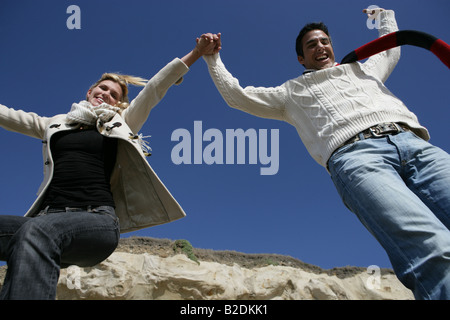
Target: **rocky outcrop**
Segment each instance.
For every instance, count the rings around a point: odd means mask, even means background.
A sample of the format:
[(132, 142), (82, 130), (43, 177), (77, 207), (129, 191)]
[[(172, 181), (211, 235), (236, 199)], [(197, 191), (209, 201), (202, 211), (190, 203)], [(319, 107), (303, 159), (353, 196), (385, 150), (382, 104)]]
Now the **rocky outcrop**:
[(229, 251), (216, 251), (191, 248), (188, 242), (143, 238), (131, 238), (121, 240), (121, 244), (115, 253), (99, 265), (89, 268), (81, 268), (74, 266), (62, 270), (58, 286), (58, 299), (116, 299), (125, 300), (138, 299), (169, 300), (173, 299), (182, 300), (261, 300), (274, 299), (297, 300), (307, 299), (334, 300), (366, 300), (397, 299), (406, 300), (413, 299), (412, 293), (401, 284), (391, 270), (370, 269), (353, 267), (338, 268), (326, 270), (302, 262), (293, 258), (279, 255), (262, 255), (246, 254)]

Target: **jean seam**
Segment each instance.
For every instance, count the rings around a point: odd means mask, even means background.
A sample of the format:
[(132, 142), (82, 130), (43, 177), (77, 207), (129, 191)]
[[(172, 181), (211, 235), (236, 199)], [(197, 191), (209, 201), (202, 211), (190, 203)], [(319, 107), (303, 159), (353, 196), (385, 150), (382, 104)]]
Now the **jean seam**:
[(54, 299), (55, 297), (57, 285), (59, 279), (60, 269), (58, 268), (53, 268), (52, 273), (50, 279), (49, 293), (47, 295), (48, 299)]
[(336, 170), (335, 166), (333, 166), (334, 175), (332, 175), (332, 180), (336, 180), (337, 186), (337, 190), (342, 190), (341, 198), (344, 204), (363, 224), (368, 230), (372, 233), (371, 229), (376, 230), (380, 233), (385, 240), (387, 246), (388, 244), (391, 249), (387, 251), (392, 253), (392, 252), (403, 260), (404, 270), (409, 270), (409, 274), (415, 278), (416, 285), (420, 286), (420, 290), (423, 295), (429, 296), (416, 273), (412, 267), (411, 260), (405, 255), (403, 251), (390, 236), (380, 225), (374, 218), (369, 221), (353, 211), (347, 200), (351, 194), (351, 192), (344, 181), (341, 176), (344, 170)]
[[(400, 257), (403, 261), (403, 265), (408, 267), (403, 270), (409, 270), (409, 275), (414, 277), (416, 286), (420, 286), (420, 290), (422, 294), (428, 296), (427, 291), (422, 284), (420, 277), (418, 277), (410, 262), (411, 260), (406, 256), (404, 252), (396, 243), (390, 236), (380, 225), (374, 218), (372, 221), (368, 222), (367, 219), (363, 218), (359, 215), (355, 213), (351, 210), (361, 222), (365, 225), (368, 230), (374, 229), (375, 230), (377, 229), (379, 233), (381, 233), (383, 238), (385, 239), (386, 245), (389, 245), (390, 249), (388, 252), (393, 253), (398, 257)], [(345, 185), (342, 186), (345, 192), (343, 195), (347, 196), (349, 193), (349, 191)], [(344, 200), (344, 204), (350, 209), (345, 201)], [(373, 226), (369, 229), (368, 226)], [(375, 225), (376, 229), (374, 227)]]

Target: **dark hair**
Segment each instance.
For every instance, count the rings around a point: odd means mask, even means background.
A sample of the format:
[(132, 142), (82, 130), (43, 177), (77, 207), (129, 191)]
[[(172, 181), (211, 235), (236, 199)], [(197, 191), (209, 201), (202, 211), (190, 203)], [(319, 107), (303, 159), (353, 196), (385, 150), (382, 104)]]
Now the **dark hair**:
[(320, 30), (324, 32), (330, 39), (330, 43), (331, 42), (331, 38), (329, 34), (327, 26), (322, 22), (315, 22), (313, 23), (309, 23), (304, 26), (297, 37), (296, 42), (296, 48), (297, 56), (302, 56), (302, 58), (304, 54), (302, 44), (302, 40), (306, 33), (310, 31), (316, 30)]

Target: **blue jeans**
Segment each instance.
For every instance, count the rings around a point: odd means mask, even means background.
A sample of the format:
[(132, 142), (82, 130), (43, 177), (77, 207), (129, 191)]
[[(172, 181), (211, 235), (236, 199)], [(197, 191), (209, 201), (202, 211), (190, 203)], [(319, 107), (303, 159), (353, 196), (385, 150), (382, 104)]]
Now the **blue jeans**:
[(83, 267), (93, 266), (104, 260), (114, 251), (118, 244), (120, 234), (118, 220), (112, 207), (102, 206), (90, 209), (77, 209), (69, 208), (58, 210), (50, 209), (33, 218), (17, 216), (0, 216), (0, 259), (8, 262), (8, 268), (0, 298), (5, 299), (36, 299), (43, 300), (56, 298), (56, 289), (61, 267), (76, 265)]
[(450, 158), (449, 154), (414, 135), (411, 131), (383, 137), (361, 140), (341, 148), (329, 159), (329, 168), (332, 179), (344, 203), (359, 219), (373, 235), (386, 251), (399, 280), (414, 293), (416, 299), (450, 299)]

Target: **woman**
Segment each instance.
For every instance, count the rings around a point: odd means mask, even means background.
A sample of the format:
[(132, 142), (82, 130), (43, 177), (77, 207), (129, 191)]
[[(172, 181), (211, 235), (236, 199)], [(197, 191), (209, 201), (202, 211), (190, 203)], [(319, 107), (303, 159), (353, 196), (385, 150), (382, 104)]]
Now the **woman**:
[[(8, 130), (17, 132), (43, 140), (44, 147), (44, 180), (39, 190), (37, 199), (24, 217), (18, 216), (0, 216), (0, 259), (7, 261), (8, 269), (0, 296), (4, 299), (55, 299), (60, 268), (69, 265), (92, 266), (106, 259), (116, 248), (121, 233), (164, 223), (184, 217), (185, 213), (153, 171), (145, 158), (146, 145), (137, 134), (145, 122), (150, 111), (161, 99), (173, 84), (179, 84), (191, 65), (204, 54), (209, 54), (218, 50), (213, 41), (206, 36), (202, 36), (193, 50), (181, 59), (176, 58), (146, 83), (140, 78), (114, 74), (105, 74), (87, 92), (86, 101), (74, 103), (69, 113), (48, 118), (18, 110), (13, 110), (0, 104), (0, 126)], [(127, 84), (146, 85), (132, 102), (128, 105)]]

